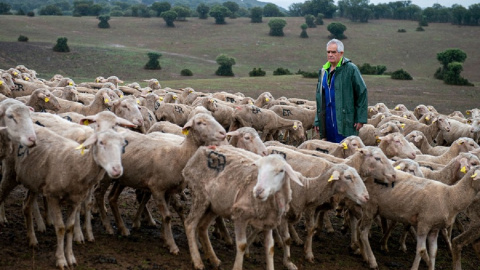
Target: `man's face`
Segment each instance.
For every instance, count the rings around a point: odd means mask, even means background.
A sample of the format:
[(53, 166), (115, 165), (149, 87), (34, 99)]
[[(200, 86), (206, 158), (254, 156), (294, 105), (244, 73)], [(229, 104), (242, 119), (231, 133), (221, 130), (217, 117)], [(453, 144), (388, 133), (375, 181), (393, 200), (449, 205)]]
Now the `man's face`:
[(330, 44), (327, 48), (327, 56), (328, 62), (329, 62), (336, 65), (341, 59), (343, 55), (343, 52), (337, 52), (337, 44), (333, 43), (334, 44)]

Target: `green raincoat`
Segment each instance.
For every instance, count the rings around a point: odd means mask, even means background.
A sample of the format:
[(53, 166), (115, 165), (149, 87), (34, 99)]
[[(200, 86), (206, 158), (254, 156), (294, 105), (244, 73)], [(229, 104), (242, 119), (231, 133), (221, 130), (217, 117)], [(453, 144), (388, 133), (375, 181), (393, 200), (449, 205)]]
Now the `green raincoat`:
[[(351, 62), (348, 58), (343, 57), (337, 66), (335, 72), (335, 78), (334, 82), (335, 92), (336, 118), (338, 129), (338, 133), (346, 137), (353, 135), (359, 135), (354, 126), (355, 123), (367, 123), (368, 100), (367, 99), (367, 88), (359, 70), (356, 65)], [(321, 69), (316, 91), (316, 101), (317, 113), (315, 119), (314, 125), (319, 127), (321, 139), (326, 137), (325, 128), (325, 101), (323, 100), (324, 94), (322, 96), (322, 79), (326, 72), (330, 67), (331, 63), (327, 62)]]

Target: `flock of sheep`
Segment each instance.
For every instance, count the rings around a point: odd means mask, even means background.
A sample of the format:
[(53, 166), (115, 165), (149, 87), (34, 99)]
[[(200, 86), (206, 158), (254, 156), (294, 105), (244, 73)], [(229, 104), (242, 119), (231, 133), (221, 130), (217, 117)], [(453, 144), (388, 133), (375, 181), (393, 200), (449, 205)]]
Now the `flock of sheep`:
[[(0, 153), (3, 176), (0, 187), (0, 206), (11, 192), (20, 183), (28, 190), (23, 207), (30, 246), (38, 246), (35, 231), (44, 232), (47, 225), (54, 225), (57, 238), (56, 264), (61, 270), (77, 264), (73, 251), (73, 242), (94, 241), (91, 220), (92, 208), (97, 207), (106, 233), (115, 234), (105, 208), (105, 194), (113, 183), (108, 198), (119, 234), (127, 237), (130, 233), (121, 216), (118, 198), (125, 186), (136, 189), (139, 205), (132, 228), (140, 228), (143, 215), (151, 226), (156, 224), (146, 203), (153, 198), (162, 216), (163, 237), (170, 253), (179, 254), (171, 228), (172, 208), (183, 222), (194, 269), (205, 269), (199, 249), (215, 268), (222, 264), (211, 245), (208, 229), (213, 225), (223, 242), (237, 246), (233, 269), (242, 269), (243, 258), (253, 241), (262, 233), (267, 269), (273, 269), (273, 241), (283, 249), (283, 263), (289, 270), (298, 269), (290, 257), (290, 244), (304, 244), (306, 261), (315, 262), (312, 247), (313, 236), (318, 227), (333, 231), (327, 212), (334, 209), (343, 215), (351, 233), (351, 248), (360, 253), (371, 269), (379, 268), (370, 245), (369, 232), (374, 221), (381, 226), (384, 236), (381, 240), (382, 248), (388, 250), (387, 240), (396, 223), (403, 223), (402, 250), (406, 251), (405, 240), (409, 233), (417, 238), (416, 255), (411, 269), (417, 269), (422, 258), (430, 269), (435, 269), (438, 233), (442, 234), (452, 255), (454, 269), (461, 269), (461, 249), (472, 242), (476, 255), (480, 255), (480, 196), (480, 149), (478, 143), (480, 131), (480, 109), (466, 111), (467, 117), (457, 111), (448, 115), (440, 114), (432, 106), (418, 105), (412, 112), (400, 104), (391, 110), (381, 103), (369, 107), (369, 120), (357, 136), (350, 136), (338, 144), (316, 139), (312, 129), (316, 111), (314, 102), (302, 99), (274, 97), (267, 91), (255, 99), (239, 93), (202, 93), (190, 88), (178, 89), (162, 88), (156, 79), (145, 80), (149, 86), (142, 88), (138, 83), (125, 84), (118, 77), (98, 78), (93, 82), (75, 84), (72, 79), (57, 75), (48, 80), (37, 78), (35, 70), (20, 66), (0, 71)], [(295, 226), (304, 217), (307, 238), (300, 239)], [(462, 211), (469, 217), (468, 227), (460, 226), (455, 217)], [(231, 237), (223, 219), (233, 220), (235, 241)], [(40, 195), (47, 201), (45, 213), (41, 213), (37, 201)], [(0, 224), (7, 223), (8, 209), (0, 210)], [(452, 239), (452, 228), (457, 223), (461, 233)], [(190, 209), (184, 210), (184, 199), (190, 200)], [(62, 214), (63, 205), (68, 206), (65, 220)], [(185, 190), (189, 190), (190, 198), (186, 198)], [(80, 208), (85, 216), (81, 221)]]

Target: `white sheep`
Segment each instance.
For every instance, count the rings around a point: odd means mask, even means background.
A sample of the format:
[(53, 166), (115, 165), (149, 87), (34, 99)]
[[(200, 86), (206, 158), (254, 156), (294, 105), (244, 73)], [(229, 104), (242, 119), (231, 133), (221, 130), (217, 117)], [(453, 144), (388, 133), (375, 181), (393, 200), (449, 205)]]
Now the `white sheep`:
[(419, 155), (414, 158), (417, 162), (427, 162), (446, 165), (451, 160), (456, 157), (459, 153), (472, 151), (473, 150), (479, 148), (479, 146), (474, 140), (470, 138), (463, 137), (456, 140), (449, 148), (446, 152), (439, 156), (434, 156), (423, 154), (425, 155)]
[(185, 227), (191, 256), (195, 269), (204, 269), (197, 244), (197, 232), (207, 257), (214, 266), (218, 267), (221, 262), (216, 256), (208, 237), (208, 226), (218, 216), (226, 218), (231, 218), (234, 222), (237, 252), (233, 269), (238, 270), (243, 269), (243, 259), (247, 242), (246, 230), (248, 225), (265, 232), (265, 248), (267, 269), (273, 270), (273, 246), (272, 229), (279, 225), (284, 214), (288, 211), (291, 197), (290, 179), (303, 186), (297, 175), (281, 156), (275, 155), (261, 157), (249, 152), (228, 146), (222, 146), (213, 150), (206, 147), (201, 147), (190, 160), (185, 167), (182, 173), (191, 190), (193, 200), (191, 210), (185, 222)]
[[(414, 270), (418, 269), (421, 258), (425, 261), (430, 269), (434, 269), (437, 249), (437, 239), (439, 230), (452, 225), (457, 214), (467, 208), (474, 200), (480, 189), (480, 167), (476, 166), (469, 171), (456, 185), (450, 186), (437, 181), (421, 178), (399, 171), (397, 173), (395, 188), (387, 188), (370, 181), (365, 183), (372, 199), (362, 206), (363, 214), (360, 226), (362, 248), (361, 249), (364, 260), (368, 262), (370, 268), (378, 268), (377, 263), (370, 246), (368, 236), (374, 218), (377, 213), (388, 219), (416, 226), (417, 240), (416, 256), (411, 269)], [(429, 251), (427, 251), (426, 242), (428, 236)]]
[(6, 96), (7, 97), (12, 97), (12, 92), (15, 88), (14, 81), (13, 83), (12, 77), (9, 73), (3, 72), (1, 73), (0, 84), (0, 93)]

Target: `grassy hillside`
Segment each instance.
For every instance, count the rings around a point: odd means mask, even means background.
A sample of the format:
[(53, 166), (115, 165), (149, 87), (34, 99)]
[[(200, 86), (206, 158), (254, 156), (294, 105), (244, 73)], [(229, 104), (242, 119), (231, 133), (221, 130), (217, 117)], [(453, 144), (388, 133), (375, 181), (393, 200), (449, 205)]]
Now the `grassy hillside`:
[[(0, 68), (4, 69), (21, 64), (34, 69), (44, 78), (49, 78), (57, 73), (70, 77), (79, 82), (92, 79), (97, 76), (116, 75), (127, 82), (156, 78), (165, 86), (176, 88), (190, 86), (202, 91), (212, 90), (240, 91), (253, 96), (264, 91), (271, 91), (276, 96), (294, 96), (312, 99), (316, 79), (305, 79), (298, 76), (272, 76), (272, 71), (279, 67), (287, 68), (294, 73), (299, 69), (310, 71), (317, 70), (326, 61), (325, 47), (329, 34), (325, 27), (333, 20), (325, 20), (325, 25), (307, 30), (310, 39), (299, 39), (303, 18), (284, 18), (287, 22), (284, 37), (268, 37), (268, 18), (264, 18), (264, 23), (252, 25), (247, 18), (227, 19), (227, 25), (215, 25), (213, 19), (203, 20), (192, 18), (185, 22), (176, 22), (176, 28), (167, 28), (161, 18), (111, 18), (111, 29), (98, 29), (98, 20), (93, 17), (46, 17), (0, 16)], [(417, 23), (408, 21), (380, 20), (364, 24), (342, 21), (347, 27), (345, 44), (346, 50), (345, 55), (359, 65), (367, 62), (373, 65), (386, 65), (389, 72), (402, 68), (406, 70), (414, 77), (413, 81), (395, 81), (386, 76), (364, 76), (370, 91), (369, 103), (384, 102), (388, 105), (399, 103), (411, 104), (426, 103), (448, 110), (478, 107), (480, 78), (477, 68), (480, 63), (479, 39), (480, 27), (461, 27), (448, 24), (430, 24), (424, 32), (416, 32)], [(457, 87), (445, 85), (440, 81), (433, 79), (433, 74), (440, 65), (435, 54), (449, 48), (459, 48), (468, 53), (462, 76), (478, 86), (472, 87)], [(214, 60), (221, 52), (235, 58), (237, 63), (233, 68), (235, 78), (219, 78), (213, 74), (218, 66)], [(147, 71), (142, 68), (148, 62), (147, 52), (160, 52), (164, 55), (160, 59), (162, 71)], [(71, 53), (55, 53), (51, 50), (58, 37), (67, 37)], [(248, 73), (254, 67), (260, 67), (268, 73), (265, 78), (249, 78)], [(181, 77), (179, 71), (187, 67), (194, 72), (194, 77)], [(29, 36), (29, 43), (16, 42), (19, 35)], [(397, 33), (398, 28), (406, 29), (407, 33)]]

